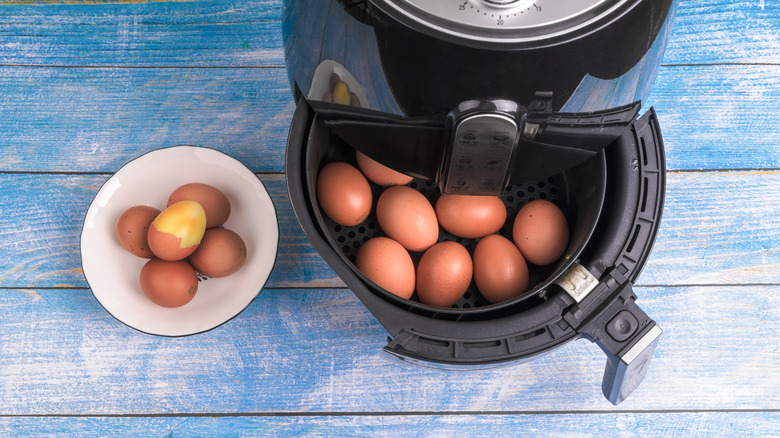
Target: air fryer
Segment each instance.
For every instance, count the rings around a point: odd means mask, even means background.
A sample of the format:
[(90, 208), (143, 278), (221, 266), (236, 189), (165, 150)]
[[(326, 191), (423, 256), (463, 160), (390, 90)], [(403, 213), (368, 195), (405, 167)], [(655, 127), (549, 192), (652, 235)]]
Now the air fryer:
[[(283, 34), (290, 79), (297, 103), (287, 145), (287, 184), (294, 212), (311, 244), (390, 334), (383, 353), (406, 362), (455, 370), (494, 366), (527, 360), (580, 337), (596, 342), (608, 356), (601, 389), (613, 405), (621, 402), (639, 385), (647, 370), (662, 329), (637, 306), (632, 287), (647, 260), (660, 223), (665, 185), (665, 164), (659, 124), (653, 108), (639, 115), (658, 69), (676, 3), (671, 0), (584, 0), (572, 3), (552, 0), (438, 0), (296, 1), (285, 1)], [(433, 202), (443, 193), (500, 196), (507, 208), (507, 223), (497, 232), (511, 239), (513, 215), (531, 199), (548, 199), (562, 208), (571, 230), (568, 248), (557, 262), (544, 267), (530, 266), (532, 289), (517, 298), (495, 304), (485, 301), (473, 283), (460, 301), (445, 309), (398, 297), (375, 284), (354, 267), (355, 255), (362, 242), (384, 234), (373, 213), (359, 226), (347, 227), (334, 223), (320, 210), (316, 194), (317, 173), (332, 160), (354, 163), (356, 150), (415, 179), (409, 184)], [(478, 240), (458, 238), (441, 229), (440, 240), (458, 241), (472, 253)], [(340, 101), (333, 97), (334, 84), (341, 82), (351, 93)], [(375, 200), (383, 188), (372, 184)]]

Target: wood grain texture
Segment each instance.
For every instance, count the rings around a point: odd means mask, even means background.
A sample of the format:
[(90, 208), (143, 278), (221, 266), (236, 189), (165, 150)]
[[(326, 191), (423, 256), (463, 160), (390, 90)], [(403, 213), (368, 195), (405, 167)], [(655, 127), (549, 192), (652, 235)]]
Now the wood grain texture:
[(530, 362), (481, 371), (443, 371), (396, 363), (379, 354), (388, 334), (350, 291), (339, 289), (267, 289), (238, 317), (207, 333), (181, 338), (165, 338), (142, 334), (119, 323), (101, 308), (88, 290), (7, 289), (0, 291), (2, 361), (0, 365), (0, 415), (119, 415), (255, 413), (364, 413), (503, 412), (630, 412), (708, 410), (778, 410), (780, 381), (780, 288), (776, 286), (723, 286), (715, 287), (637, 288), (638, 303), (665, 330), (645, 380), (633, 395), (617, 408), (602, 398), (600, 387), (605, 357), (596, 345), (581, 339)]
[[(780, 171), (758, 172), (671, 173), (668, 177), (667, 197), (660, 231), (648, 263), (639, 279), (639, 284), (676, 285), (778, 283), (780, 276)], [(88, 287), (80, 268), (79, 237), (85, 213), (98, 189), (110, 176), (100, 175), (0, 174), (0, 287)], [(343, 287), (343, 283), (308, 243), (293, 213), (283, 175), (260, 174), (276, 207), (281, 236), (277, 262), (269, 280), (269, 287)]]
[(730, 1), (708, 0), (680, 0), (672, 35), (663, 62), (670, 64), (780, 64), (780, 41), (777, 37), (780, 32), (780, 3), (770, 0), (738, 0)]
[(775, 437), (780, 415), (776, 412), (755, 412), (651, 413), (632, 412), (608, 415), (589, 413), (565, 414), (518, 414), (500, 415), (488, 414), (472, 415), (466, 414), (370, 415), (266, 416), (140, 417), (128, 418), (98, 417), (76, 418), (49, 417), (43, 418), (0, 418), (0, 427), (7, 432), (4, 436), (32, 435), (43, 438), (60, 436), (64, 429), (85, 438), (110, 436), (137, 437), (247, 436), (260, 437), (298, 436), (317, 437), (369, 436), (374, 437), (441, 437), (462, 436), (492, 438), (498, 436), (537, 436), (597, 438), (606, 436), (619, 438), (646, 437), (705, 437), (712, 438), (740, 436)]
[(114, 172), (131, 158), (156, 148), (181, 144), (193, 144), (219, 148), (243, 162), (254, 171), (281, 172), (284, 168), (284, 150), (293, 108), (291, 92), (283, 69), (117, 69), (0, 67), (0, 91), (4, 99), (0, 112), (2, 138), (0, 142), (0, 170), (32, 170), (82, 172)]
[(63, 66), (281, 66), (284, 62), (279, 25), (281, 17), (281, 1), (180, 1), (130, 2), (126, 1), (80, 2), (60, 1), (0, 2), (0, 30), (3, 36), (0, 46), (0, 64)]
[(780, 107), (776, 94), (780, 88), (780, 65), (767, 65), (753, 66), (729, 65), (725, 66), (679, 66), (663, 68), (644, 108), (654, 105), (660, 121), (665, 144), (668, 168), (674, 170), (741, 169), (780, 169), (780, 134), (776, 128), (776, 115)]

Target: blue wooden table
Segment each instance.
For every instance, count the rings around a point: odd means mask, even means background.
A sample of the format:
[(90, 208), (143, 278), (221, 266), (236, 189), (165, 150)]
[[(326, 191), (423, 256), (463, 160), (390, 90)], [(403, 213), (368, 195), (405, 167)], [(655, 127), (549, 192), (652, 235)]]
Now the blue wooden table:
[[(665, 330), (644, 383), (622, 405), (612, 407), (600, 393), (605, 356), (595, 344), (580, 340), (530, 362), (485, 371), (461, 373), (398, 365), (379, 355), (388, 334), (309, 245), (295, 218), (286, 192), (284, 158), (287, 132), (294, 108), (281, 49), (281, 0), (158, 2), (29, 0), (0, 3), (0, 435), (143, 436), (385, 435), (390, 436), (780, 436), (780, 2), (773, 0), (681, 0), (663, 64), (649, 102), (659, 113), (667, 150), (668, 180), (664, 217), (655, 248), (636, 289), (640, 306)], [(108, 314), (93, 297), (81, 269), (79, 238), (86, 210), (102, 184), (126, 162), (150, 150), (182, 144), (214, 147), (242, 161), (263, 181), (276, 206), (281, 236), (277, 261), (266, 287), (241, 315), (210, 332), (182, 338), (150, 336), (127, 327)]]

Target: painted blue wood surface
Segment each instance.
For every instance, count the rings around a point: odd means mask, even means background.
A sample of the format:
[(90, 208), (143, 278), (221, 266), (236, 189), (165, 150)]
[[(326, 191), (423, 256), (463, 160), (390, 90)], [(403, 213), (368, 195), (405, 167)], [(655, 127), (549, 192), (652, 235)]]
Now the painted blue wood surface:
[(780, 375), (777, 371), (777, 347), (780, 343), (780, 286), (703, 286), (695, 287), (637, 287), (638, 303), (665, 331), (644, 383), (618, 408), (604, 399), (599, 388), (606, 358), (595, 344), (579, 339), (533, 361), (480, 371), (442, 371), (388, 361), (380, 352), (388, 333), (348, 289), (266, 289), (240, 316), (213, 330), (196, 336), (167, 338), (145, 335), (119, 323), (100, 307), (88, 289), (8, 289), (0, 291), (2, 357), (0, 387), (2, 415), (92, 415), (338, 413), (516, 412), (520, 413), (641, 412), (729, 411), (762, 410), (778, 414)]
[[(295, 219), (286, 194), (284, 160), (286, 137), (293, 107), (283, 55), (281, 0), (184, 2), (58, 1), (0, 1), (0, 436), (295, 436), (778, 436), (780, 394), (780, 139), (777, 127), (780, 123), (780, 3), (773, 1), (681, 0), (661, 71), (646, 106), (654, 105), (662, 123), (669, 169), (664, 217), (654, 250), (636, 288), (640, 306), (665, 330), (645, 381), (627, 401), (615, 408), (599, 394), (605, 356), (595, 345), (581, 339), (528, 363), (474, 373), (441, 372), (389, 362), (379, 354), (387, 333), (308, 244)], [(211, 332), (175, 340), (144, 335), (117, 322), (93, 299), (80, 270), (78, 240), (84, 213), (101, 184), (126, 161), (149, 150), (178, 144), (211, 146), (231, 154), (258, 173), (277, 206), (281, 235), (279, 257), (266, 289), (241, 315)]]
[(652, 413), (631, 412), (606, 415), (597, 413), (557, 414), (491, 414), (467, 415), (444, 413), (409, 415), (379, 414), (372, 415), (264, 416), (235, 417), (231, 416), (159, 417), (0, 418), (0, 427), (17, 436), (34, 432), (37, 437), (61, 436), (64, 429), (86, 438), (111, 436), (134, 437), (149, 437), (240, 436), (267, 437), (294, 436), (319, 437), (445, 437), (460, 436), (493, 438), (499, 436), (528, 437), (554, 436), (591, 438), (612, 437), (618, 438), (649, 437), (688, 437), (729, 438), (739, 434), (743, 436), (768, 437), (776, 436), (780, 414), (756, 412)]

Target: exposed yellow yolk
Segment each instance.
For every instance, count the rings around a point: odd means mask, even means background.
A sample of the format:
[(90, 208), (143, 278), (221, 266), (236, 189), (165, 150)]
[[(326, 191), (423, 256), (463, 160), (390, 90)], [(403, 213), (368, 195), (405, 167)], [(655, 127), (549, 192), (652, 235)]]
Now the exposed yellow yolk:
[(205, 211), (199, 203), (192, 201), (182, 201), (173, 204), (164, 210), (157, 216), (153, 222), (158, 231), (170, 234), (181, 239), (180, 248), (188, 248), (200, 243), (206, 228), (206, 218)]
[(349, 90), (346, 84), (340, 81), (334, 88), (333, 93), (333, 102), (339, 104), (348, 105), (350, 101), (350, 97)]

